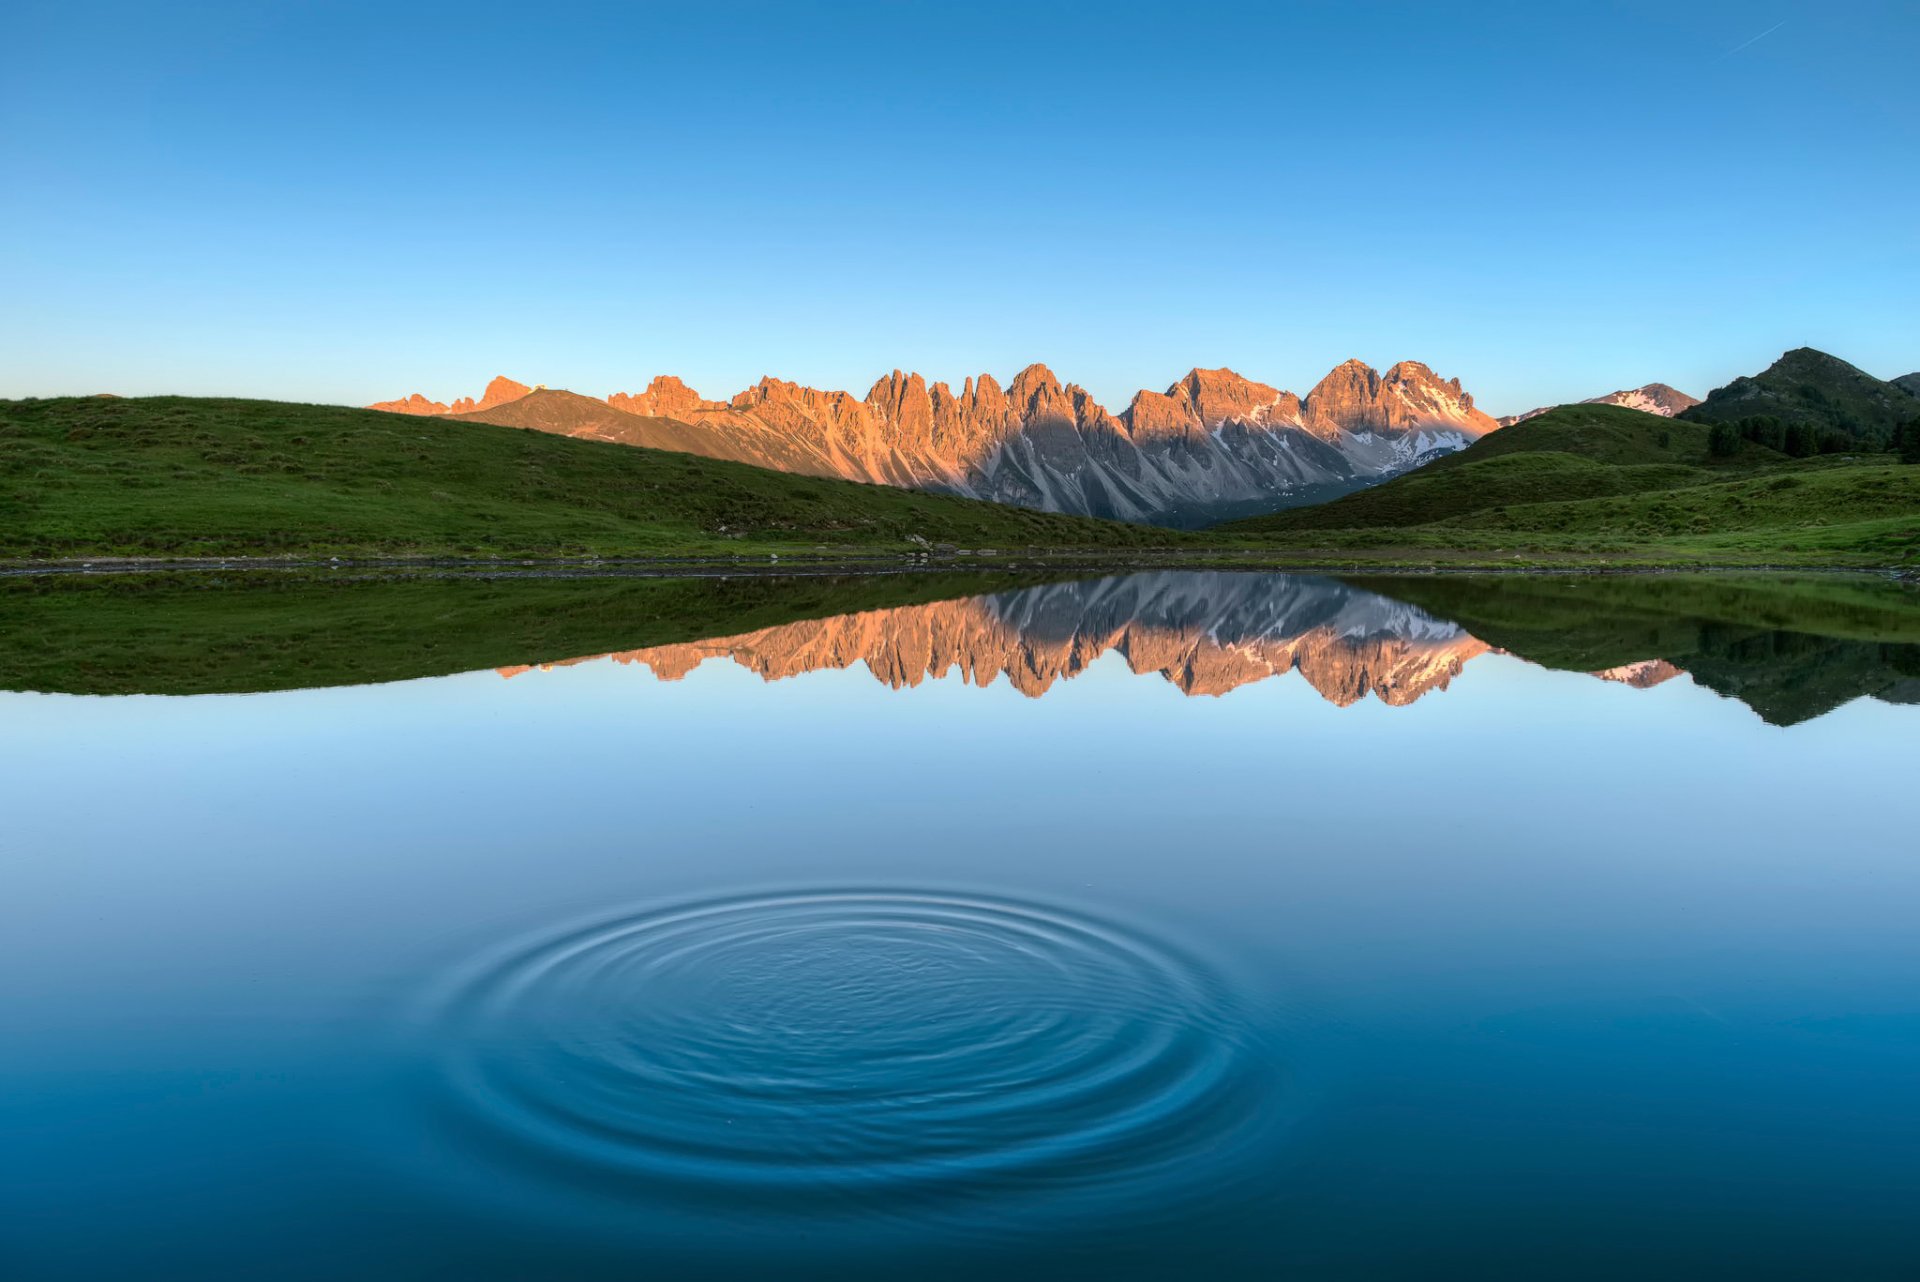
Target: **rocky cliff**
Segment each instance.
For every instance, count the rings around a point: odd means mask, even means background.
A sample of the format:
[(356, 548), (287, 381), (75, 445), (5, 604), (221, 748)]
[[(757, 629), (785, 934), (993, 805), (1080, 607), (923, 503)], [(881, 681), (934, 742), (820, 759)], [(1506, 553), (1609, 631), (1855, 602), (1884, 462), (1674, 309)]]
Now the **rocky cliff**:
[(395, 401), (374, 403), (366, 408), (393, 412), (420, 415), (440, 415), (468, 413), (492, 408), (524, 397), (534, 389), (502, 376), (497, 376), (489, 383), (478, 401), (470, 397), (460, 398), (449, 404), (434, 402), (417, 393)]
[(1003, 387), (990, 373), (966, 379), (959, 389), (898, 370), (877, 381), (862, 398), (767, 377), (724, 402), (705, 398), (674, 377), (657, 377), (640, 393), (615, 393), (602, 402), (617, 418), (574, 408), (562, 414), (512, 380), (496, 379), (480, 401), (433, 402), (418, 394), (371, 407), (405, 413), (470, 415), (487, 421), (686, 451), (803, 473), (943, 491), (1048, 510), (1129, 520), (1193, 525), (1209, 515), (1320, 498), (1396, 474), (1435, 453), (1456, 450), (1497, 426), (1459, 385), (1416, 362), (1402, 362), (1382, 374), (1355, 360), (1333, 370), (1304, 399), (1224, 369), (1195, 369), (1161, 393), (1142, 391), (1117, 415), (1043, 365), (1029, 365)]

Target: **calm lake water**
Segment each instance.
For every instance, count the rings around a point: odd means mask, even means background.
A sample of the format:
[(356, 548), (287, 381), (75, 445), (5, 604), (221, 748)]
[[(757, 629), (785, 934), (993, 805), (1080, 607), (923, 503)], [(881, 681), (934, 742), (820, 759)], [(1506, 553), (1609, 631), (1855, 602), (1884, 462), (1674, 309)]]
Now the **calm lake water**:
[(1920, 1277), (1920, 844), (1915, 838), (1920, 602), (1893, 584), (1320, 578), (1171, 572), (955, 594), (911, 585), (337, 585), (257, 603), (263, 589), (40, 589), (7, 603), (15, 634), (0, 729), (0, 1273), (10, 1279), (185, 1278)]

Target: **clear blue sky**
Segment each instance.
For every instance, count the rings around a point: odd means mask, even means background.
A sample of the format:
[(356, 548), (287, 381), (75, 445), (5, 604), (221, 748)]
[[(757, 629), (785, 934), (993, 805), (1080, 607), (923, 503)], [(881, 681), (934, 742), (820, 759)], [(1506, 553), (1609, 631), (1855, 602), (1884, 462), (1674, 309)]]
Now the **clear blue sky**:
[(672, 371), (710, 395), (728, 395), (765, 372), (859, 392), (895, 365), (952, 380), (1041, 360), (1115, 405), (1196, 365), (1223, 365), (1300, 392), (1342, 358), (1425, 360), (1499, 413), (1660, 379), (1697, 393), (1806, 343), (1886, 377), (1920, 368), (1920, 8), (1910, 0), (1566, 3), (1000, 4), (196, 4), (12, 0), (0, 16), (0, 395), (173, 391), (357, 402), (419, 390), (441, 398), (476, 392), (494, 372), (601, 395)]

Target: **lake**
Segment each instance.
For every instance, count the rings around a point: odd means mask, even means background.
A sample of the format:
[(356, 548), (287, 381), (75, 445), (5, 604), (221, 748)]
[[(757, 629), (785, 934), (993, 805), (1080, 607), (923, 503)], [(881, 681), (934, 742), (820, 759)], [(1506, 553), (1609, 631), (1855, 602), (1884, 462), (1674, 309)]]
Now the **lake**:
[(757, 578), (108, 577), (4, 584), (0, 657), (0, 1272), (10, 1279), (227, 1278), (1888, 1277), (1920, 1276), (1920, 846), (1913, 833), (1920, 704), (1920, 589), (1879, 579), (1627, 576), (1378, 577), (1163, 571), (1085, 578), (992, 572)]

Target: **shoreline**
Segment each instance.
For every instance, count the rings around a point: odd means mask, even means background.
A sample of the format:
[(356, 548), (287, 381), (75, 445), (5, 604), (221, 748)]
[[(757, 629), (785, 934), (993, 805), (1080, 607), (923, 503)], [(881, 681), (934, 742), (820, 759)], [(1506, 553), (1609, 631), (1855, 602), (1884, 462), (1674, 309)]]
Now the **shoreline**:
[(582, 557), (109, 557), (0, 561), (0, 579), (35, 579), (153, 574), (264, 573), (349, 574), (357, 580), (371, 576), (494, 579), (535, 578), (712, 578), (911, 574), (926, 571), (1142, 572), (1156, 570), (1207, 570), (1309, 574), (1504, 575), (1677, 575), (1800, 574), (1865, 576), (1920, 583), (1920, 572), (1911, 567), (1830, 564), (1637, 562), (1582, 559), (1562, 562), (1444, 561), (1424, 557), (1372, 560), (1277, 557), (1250, 549), (1238, 551), (1118, 553), (1072, 551), (888, 553), (847, 556), (787, 553), (758, 558), (740, 556)]

